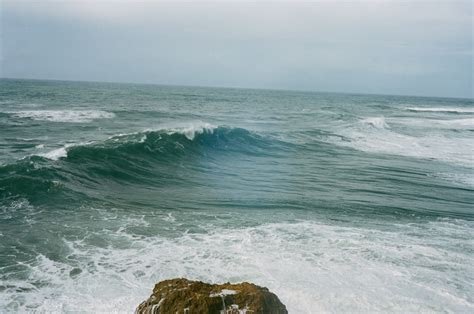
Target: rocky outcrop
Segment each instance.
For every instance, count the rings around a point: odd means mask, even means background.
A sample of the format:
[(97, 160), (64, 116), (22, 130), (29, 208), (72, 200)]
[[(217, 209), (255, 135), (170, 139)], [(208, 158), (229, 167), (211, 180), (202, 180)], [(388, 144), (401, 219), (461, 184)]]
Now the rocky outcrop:
[(153, 292), (149, 299), (141, 303), (136, 310), (136, 313), (143, 314), (173, 314), (177, 313), (190, 314), (199, 314), (203, 313), (216, 314), (239, 314), (250, 313), (254, 314), (261, 313), (281, 314), (288, 313), (285, 306), (280, 301), (276, 295), (272, 293), (266, 288), (249, 283), (232, 284), (228, 283), (218, 285), (184, 279), (182, 278), (162, 281), (155, 285)]

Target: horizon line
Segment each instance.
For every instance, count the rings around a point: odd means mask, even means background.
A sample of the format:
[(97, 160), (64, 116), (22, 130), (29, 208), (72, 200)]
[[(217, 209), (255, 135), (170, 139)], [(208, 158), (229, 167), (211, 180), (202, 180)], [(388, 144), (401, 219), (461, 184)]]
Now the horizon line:
[(138, 82), (110, 81), (83, 80), (71, 79), (55, 79), (35, 78), (13, 77), (0, 77), (0, 80), (21, 80), (42, 81), (65, 82), (88, 83), (122, 84), (149, 85), (171, 87), (183, 87), (206, 88), (231, 89), (263, 90), (270, 91), (282, 91), (291, 92), (331, 94), (361, 95), (384, 96), (407, 97), (432, 98), (449, 99), (474, 100), (474, 94), (470, 97), (448, 96), (417, 95), (393, 94), (360, 92), (344, 91), (326, 91), (318, 90), (296, 89), (275, 88), (255, 87), (225, 86), (198, 85), (184, 84), (172, 84), (160, 83)]

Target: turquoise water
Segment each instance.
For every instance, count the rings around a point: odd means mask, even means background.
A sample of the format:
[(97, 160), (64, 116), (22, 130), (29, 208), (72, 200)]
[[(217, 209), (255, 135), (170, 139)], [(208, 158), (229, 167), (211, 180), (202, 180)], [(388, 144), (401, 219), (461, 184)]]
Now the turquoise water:
[(473, 100), (234, 89), (156, 86), (150, 85), (14, 80), (0, 80), (0, 312), (23, 311), (131, 311), (151, 293), (154, 282), (178, 276), (213, 282), (251, 281), (273, 290), (293, 313), (368, 311), (401, 312), (474, 312), (473, 228), (474, 224), (474, 107)]

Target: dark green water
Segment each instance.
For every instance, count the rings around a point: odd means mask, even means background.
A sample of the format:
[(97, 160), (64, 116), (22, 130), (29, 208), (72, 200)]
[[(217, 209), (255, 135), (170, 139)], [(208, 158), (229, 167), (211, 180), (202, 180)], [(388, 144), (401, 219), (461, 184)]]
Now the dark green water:
[(154, 282), (176, 276), (215, 282), (247, 280), (268, 287), (278, 295), (292, 313), (366, 311), (403, 312), (469, 312), (474, 311), (473, 287), (474, 109), (473, 100), (232, 89), (224, 89), (122, 84), (13, 80), (0, 80), (0, 311), (130, 311), (149, 294)]

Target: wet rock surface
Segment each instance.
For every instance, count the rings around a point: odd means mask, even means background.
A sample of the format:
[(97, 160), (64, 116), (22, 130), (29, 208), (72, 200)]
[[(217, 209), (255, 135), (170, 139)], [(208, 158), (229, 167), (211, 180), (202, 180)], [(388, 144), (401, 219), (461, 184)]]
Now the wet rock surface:
[(267, 288), (258, 286), (247, 282), (236, 284), (224, 283), (226, 284), (212, 284), (180, 278), (161, 281), (155, 285), (152, 295), (138, 306), (136, 313), (144, 314), (179, 313), (195, 314), (200, 313), (218, 314), (223, 313), (228, 314), (247, 313), (251, 314), (260, 313), (279, 314), (288, 313), (287, 309), (280, 301), (276, 295), (270, 292)]

